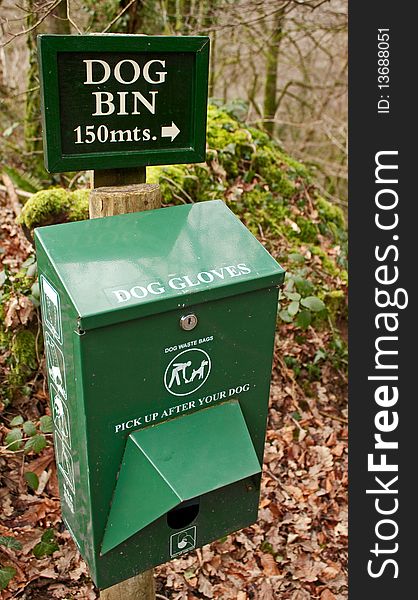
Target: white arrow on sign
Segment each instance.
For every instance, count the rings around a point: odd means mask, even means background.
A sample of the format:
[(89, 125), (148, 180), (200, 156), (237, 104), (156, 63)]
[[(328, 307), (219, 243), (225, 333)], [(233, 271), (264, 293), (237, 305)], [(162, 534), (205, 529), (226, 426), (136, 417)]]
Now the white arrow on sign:
[(180, 132), (179, 128), (175, 125), (173, 121), (172, 122), (171, 126), (162, 126), (161, 131), (161, 137), (171, 137), (171, 141), (173, 141)]

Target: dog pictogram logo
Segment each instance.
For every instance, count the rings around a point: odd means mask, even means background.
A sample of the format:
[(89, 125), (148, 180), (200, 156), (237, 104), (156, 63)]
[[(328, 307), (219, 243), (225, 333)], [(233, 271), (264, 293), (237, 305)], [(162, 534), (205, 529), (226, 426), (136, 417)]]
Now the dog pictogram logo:
[(164, 376), (164, 384), (168, 392), (176, 396), (185, 396), (194, 392), (204, 384), (210, 374), (211, 368), (211, 360), (208, 354), (204, 351), (200, 349), (189, 349), (181, 352), (174, 358), (171, 361), (167, 367)]

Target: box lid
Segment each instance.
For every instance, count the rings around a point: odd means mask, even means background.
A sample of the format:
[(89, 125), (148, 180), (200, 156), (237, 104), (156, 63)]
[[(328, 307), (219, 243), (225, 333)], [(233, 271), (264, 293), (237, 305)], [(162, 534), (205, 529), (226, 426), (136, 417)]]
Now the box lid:
[[(283, 282), (285, 272), (256, 239), (222, 201), (216, 200), (155, 210), (38, 228), (35, 232), (35, 241), (38, 252), (43, 249), (79, 315), (79, 328), (86, 330), (215, 299), (277, 285)], [(40, 271), (44, 268), (41, 258)]]

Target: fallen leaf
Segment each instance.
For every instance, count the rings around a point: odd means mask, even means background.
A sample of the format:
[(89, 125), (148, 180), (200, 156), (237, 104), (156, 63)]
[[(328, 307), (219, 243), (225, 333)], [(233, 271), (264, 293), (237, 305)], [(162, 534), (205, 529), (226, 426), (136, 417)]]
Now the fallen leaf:
[(46, 471), (51, 463), (54, 459), (54, 450), (52, 446), (45, 449), (40, 456), (30, 461), (30, 471), (35, 473), (39, 478), (43, 471)]
[(202, 574), (200, 574), (199, 577), (199, 586), (198, 588), (201, 593), (208, 598), (213, 598), (214, 596), (213, 590), (213, 586), (207, 578)]
[(310, 593), (305, 590), (299, 589), (300, 590), (296, 590), (291, 597), (291, 600), (311, 600), (311, 597)]
[(262, 553), (260, 559), (261, 563), (265, 574), (269, 576), (276, 576), (280, 574), (277, 564), (273, 555), (268, 553)]
[(302, 581), (309, 582), (313, 582), (318, 580), (318, 576), (327, 564), (321, 561), (315, 561), (308, 554), (304, 553), (299, 556), (290, 566), (294, 578)]
[(20, 296), (11, 298), (8, 303), (5, 304), (5, 312), (4, 323), (6, 328), (16, 328), (20, 325), (26, 325), (35, 313), (35, 307), (31, 300), (26, 296), (20, 295)]
[(336, 598), (334, 594), (328, 589), (326, 589), (322, 591), (320, 598), (320, 600), (336, 600)]
[(320, 574), (320, 579), (323, 581), (329, 581), (333, 579), (340, 573), (341, 569), (340, 565), (336, 563), (331, 563), (323, 569)]

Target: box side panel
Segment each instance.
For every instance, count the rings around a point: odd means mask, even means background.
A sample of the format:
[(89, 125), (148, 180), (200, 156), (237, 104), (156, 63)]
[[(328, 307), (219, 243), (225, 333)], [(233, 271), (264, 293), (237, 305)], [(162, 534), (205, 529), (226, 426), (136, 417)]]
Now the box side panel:
[(89, 561), (89, 536), (87, 536), (89, 519), (89, 497), (86, 473), (87, 469), (85, 457), (86, 437), (80, 384), (81, 372), (74, 337), (78, 341), (77, 328), (77, 314), (43, 246), (37, 242), (37, 256), (41, 296), (41, 309), (45, 347), (47, 376), (51, 409), (54, 425), (54, 445), (63, 520), (71, 533), (82, 555)]
[[(81, 360), (83, 364), (88, 456), (95, 553), (97, 557), (97, 585), (105, 586), (170, 559), (170, 541), (175, 532), (163, 517), (105, 555), (100, 557), (101, 544), (127, 437), (132, 431), (157, 424), (234, 398), (239, 401), (258, 459), (262, 463), (268, 404), (278, 291), (273, 287), (193, 306), (192, 310), (198, 317), (198, 326), (192, 331), (183, 331), (178, 324), (185, 310), (179, 309), (87, 332), (80, 339)], [(196, 518), (196, 544), (200, 546), (256, 520), (259, 492), (259, 478), (254, 477), (201, 496), (199, 514)], [(202, 430), (202, 444), (206, 434)]]

